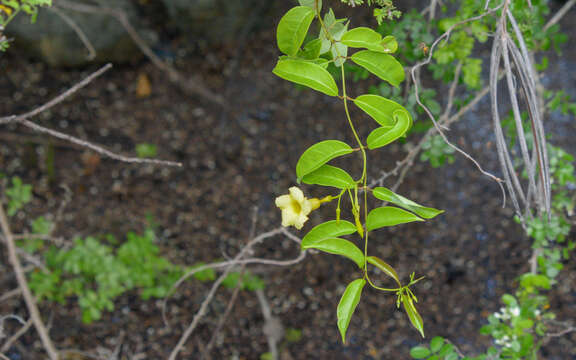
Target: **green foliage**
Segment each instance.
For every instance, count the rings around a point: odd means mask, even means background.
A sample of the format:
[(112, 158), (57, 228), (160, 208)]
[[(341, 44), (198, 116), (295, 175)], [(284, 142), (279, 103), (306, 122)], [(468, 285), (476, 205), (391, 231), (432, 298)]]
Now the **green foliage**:
[(422, 145), (422, 152), (420, 156), (420, 161), (429, 161), (430, 165), (435, 168), (442, 166), (447, 163), (450, 164), (454, 162), (454, 155), (455, 150), (451, 147), (444, 141), (440, 135), (433, 135), (428, 138)]
[(11, 186), (6, 189), (6, 194), (8, 202), (7, 207), (7, 212), (9, 216), (15, 215), (18, 211), (22, 209), (24, 205), (31, 201), (32, 197), (32, 185), (24, 184), (19, 177), (12, 177)]
[(30, 278), (30, 286), (38, 299), (63, 302), (70, 297), (75, 296), (82, 311), (82, 320), (87, 324), (99, 319), (104, 311), (112, 311), (114, 307), (113, 300), (118, 296), (133, 289), (139, 289), (140, 295), (143, 299), (166, 296), (174, 283), (183, 275), (183, 269), (171, 263), (159, 255), (159, 249), (154, 243), (155, 236), (151, 229), (147, 229), (144, 234), (128, 233), (126, 240), (117, 250), (93, 237), (75, 239), (73, 248), (67, 249), (60, 249), (52, 245), (46, 254), (47, 271), (35, 271)]
[(138, 157), (143, 158), (152, 158), (156, 156), (157, 154), (157, 146), (152, 144), (144, 143), (140, 144), (136, 144), (136, 152)]

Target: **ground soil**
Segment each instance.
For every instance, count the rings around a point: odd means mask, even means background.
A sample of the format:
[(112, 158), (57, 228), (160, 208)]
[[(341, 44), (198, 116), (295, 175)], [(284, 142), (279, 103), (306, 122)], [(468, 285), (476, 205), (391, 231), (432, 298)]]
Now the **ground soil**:
[[(34, 201), (13, 221), (15, 230), (22, 230), (27, 218), (54, 213), (64, 206), (54, 235), (67, 239), (79, 236), (113, 234), (120, 238), (129, 230), (142, 230), (149, 213), (161, 227), (157, 238), (163, 254), (176, 264), (189, 265), (235, 255), (249, 236), (254, 208), (257, 214), (256, 233), (279, 227), (280, 217), (273, 199), (295, 184), (294, 165), (304, 148), (325, 138), (354, 142), (344, 118), (341, 102), (308, 90), (298, 89), (270, 73), (277, 56), (273, 28), (283, 9), (277, 5), (266, 14), (268, 19), (236, 42), (206, 45), (177, 36), (168, 45), (181, 50), (171, 61), (184, 74), (200, 76), (204, 85), (225, 97), (231, 111), (224, 111), (202, 97), (190, 97), (166, 80), (166, 75), (145, 60), (117, 66), (69, 100), (34, 119), (39, 123), (84, 138), (124, 154), (133, 154), (136, 143), (157, 144), (159, 158), (183, 162), (182, 169), (124, 164), (14, 126), (0, 128), (0, 168), (3, 173), (19, 176), (34, 186)], [(409, 224), (373, 233), (370, 250), (392, 264), (404, 279), (412, 272), (427, 277), (415, 289), (428, 336), (446, 336), (465, 353), (476, 354), (489, 344), (489, 338), (477, 334), (489, 314), (500, 309), (499, 296), (514, 290), (516, 277), (529, 269), (530, 243), (513, 219), (511, 210), (503, 207), (499, 186), (479, 173), (468, 160), (457, 156), (455, 163), (436, 169), (417, 161), (398, 191), (415, 201), (446, 210), (444, 215), (422, 224)], [(311, 254), (302, 262), (289, 268), (257, 267), (251, 270), (266, 279), (265, 293), (273, 311), (284, 327), (302, 330), (302, 340), (282, 346), (282, 359), (408, 359), (409, 348), (423, 341), (402, 312), (396, 309), (394, 297), (367, 290), (349, 328), (349, 342), (343, 346), (336, 327), (335, 309), (346, 283), (354, 277), (354, 267), (346, 260), (323, 254)], [(143, 354), (139, 359), (165, 359), (205, 297), (210, 285), (188, 280), (167, 303), (171, 328), (165, 325), (160, 314), (160, 300), (142, 301), (134, 291), (117, 299), (115, 310), (89, 326), (81, 323), (79, 309), (73, 298), (65, 305), (42, 303), (41, 308), (58, 348), (95, 352), (99, 347), (112, 349), (121, 341), (122, 360), (130, 354)], [(55, 69), (19, 54), (17, 44), (3, 57), (0, 81), (0, 115), (19, 114), (47, 101), (97, 68)], [(211, 359), (256, 359), (268, 350), (259, 303), (253, 292), (241, 292), (230, 317), (217, 337)], [(450, 137), (472, 154), (490, 171), (499, 172), (487, 111), (488, 102), (484, 102), (450, 131)], [(218, 293), (207, 316), (185, 346), (181, 359), (198, 359), (233, 293), (225, 288)], [(568, 264), (560, 277), (561, 285), (551, 293), (552, 307), (562, 320), (576, 319), (575, 264)], [(393, 145), (370, 157), (370, 178), (375, 178), (405, 155), (408, 145)], [(542, 350), (543, 359), (576, 359), (576, 334), (551, 340)], [(281, 260), (296, 257), (299, 250), (289, 241), (279, 237), (266, 241), (255, 254)], [(35, 331), (30, 331), (8, 353), (10, 359), (44, 359)], [(16, 286), (2, 249), (0, 287), (3, 293)], [(0, 314), (15, 313), (27, 318), (24, 302), (16, 298), (0, 303)], [(150, 78), (153, 92), (147, 98), (136, 95), (137, 77), (143, 74)], [(572, 146), (573, 120), (560, 124), (559, 145)], [(315, 225), (334, 216), (328, 209), (315, 214), (300, 235)], [(358, 112), (352, 112), (364, 136), (370, 128), (369, 121)], [(324, 190), (305, 186), (306, 193), (316, 196), (328, 195)], [(359, 94), (367, 87), (359, 83), (351, 90)], [(50, 149), (54, 149), (54, 167), (48, 162)]]

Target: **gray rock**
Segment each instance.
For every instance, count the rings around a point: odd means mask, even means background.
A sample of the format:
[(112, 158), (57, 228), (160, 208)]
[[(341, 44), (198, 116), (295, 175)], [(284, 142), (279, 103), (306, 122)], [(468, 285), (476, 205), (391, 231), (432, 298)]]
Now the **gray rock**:
[[(88, 57), (89, 53), (73, 28), (55, 10), (42, 8), (39, 12), (36, 23), (31, 24), (29, 17), (23, 14), (18, 15), (6, 30), (9, 35), (14, 37), (15, 41), (12, 45), (12, 51), (23, 50), (34, 56), (42, 59), (53, 66), (77, 66), (92, 62), (107, 62), (124, 63), (138, 58), (142, 55), (121, 24), (111, 15), (100, 13), (85, 13), (64, 9), (57, 10), (68, 17), (81, 28), (96, 50), (96, 56), (93, 60)], [(97, 0), (103, 7), (120, 8), (126, 13), (133, 26), (137, 21), (136, 11), (130, 0)]]
[(162, 0), (170, 17), (170, 23), (174, 25), (186, 34), (201, 36), (209, 41), (231, 40), (237, 36), (239, 31), (242, 31), (247, 22), (252, 20), (253, 12), (260, 2), (269, 0)]

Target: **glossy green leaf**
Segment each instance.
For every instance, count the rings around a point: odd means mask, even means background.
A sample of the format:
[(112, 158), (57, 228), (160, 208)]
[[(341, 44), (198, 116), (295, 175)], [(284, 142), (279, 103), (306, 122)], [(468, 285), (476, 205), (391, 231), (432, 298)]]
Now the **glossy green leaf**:
[(323, 240), (304, 245), (302, 245), (302, 249), (315, 249), (329, 253), (346, 257), (353, 261), (362, 269), (364, 266), (364, 255), (360, 249), (353, 243), (347, 240), (338, 238), (328, 238)]
[(302, 178), (302, 181), (307, 184), (312, 184), (326, 186), (330, 186), (335, 187), (341, 189), (351, 189), (355, 187), (356, 183), (353, 179), (347, 172), (340, 168), (325, 164), (313, 172), (308, 174)]
[(423, 325), (423, 321), (421, 317), (416, 309), (414, 305), (413, 299), (408, 294), (403, 294), (401, 297), (401, 301), (408, 317), (413, 326), (419, 331), (422, 337), (425, 337)]
[[(322, 0), (317, 0), (319, 1), (313, 0), (298, 0), (300, 5), (305, 6), (307, 6), (311, 8), (316, 12), (316, 9), (319, 13), (321, 11), (322, 7)], [(316, 4), (318, 4), (318, 9), (317, 9), (316, 8)]]
[(350, 47), (357, 48), (364, 48), (375, 51), (380, 52), (384, 52), (385, 50), (382, 44), (382, 36), (377, 32), (369, 28), (365, 27), (358, 27), (348, 31), (342, 36), (341, 41), (344, 44)]
[(347, 144), (341, 141), (335, 140), (326, 140), (315, 144), (308, 148), (301, 156), (296, 166), (297, 177), (300, 179), (316, 170), (329, 161), (333, 159), (353, 152), (354, 150)]
[(343, 220), (337, 221), (338, 220), (333, 220), (321, 224), (316, 226), (307, 233), (302, 240), (301, 246), (303, 247), (308, 246), (314, 243), (330, 238), (353, 234), (356, 232), (356, 226), (348, 221)]
[(338, 96), (338, 88), (331, 74), (322, 66), (312, 62), (304, 60), (290, 59), (280, 59), (273, 71), (273, 73), (281, 78), (298, 84), (303, 85), (324, 93), (330, 96)]
[(320, 53), (320, 50), (322, 43), (320, 39), (314, 39), (305, 44), (304, 49), (298, 52), (298, 57), (301, 58), (309, 60), (315, 60), (319, 57)]
[(402, 196), (397, 194), (386, 188), (382, 187), (375, 187), (372, 192), (375, 197), (380, 200), (390, 202), (403, 208), (411, 211), (415, 213), (421, 217), (426, 219), (430, 219), (444, 212), (443, 210), (439, 210), (434, 208), (425, 207), (414, 202)]
[(362, 95), (354, 99), (354, 104), (360, 108), (382, 126), (385, 127), (391, 127), (395, 125), (396, 121), (394, 118), (394, 112), (398, 110), (402, 110), (406, 111), (404, 107), (393, 101), (378, 95)]
[(385, 126), (376, 129), (370, 133), (367, 139), (367, 144), (369, 149), (375, 149), (389, 144), (401, 137), (405, 135), (412, 125), (412, 119), (409, 113), (404, 110), (398, 110), (394, 112), (393, 116), (396, 121), (393, 127)]
[(315, 13), (313, 9), (307, 6), (298, 6), (289, 10), (281, 19), (278, 25), (277, 32), (277, 42), (279, 50), (288, 55), (296, 55), (303, 42), (312, 21), (314, 19)]
[(381, 79), (388, 82), (394, 86), (398, 86), (405, 78), (404, 68), (393, 56), (379, 52), (368, 50), (363, 50), (352, 54), (351, 60), (367, 70)]
[(382, 47), (384, 48), (384, 52), (389, 53), (394, 53), (396, 52), (398, 48), (398, 44), (394, 36), (389, 35), (389, 36), (384, 37), (381, 43)]
[(379, 228), (393, 226), (404, 223), (407, 223), (417, 221), (424, 221), (424, 220), (413, 214), (404, 210), (394, 207), (387, 206), (385, 207), (380, 207), (372, 210), (368, 215), (367, 219), (366, 224), (368, 231), (371, 231)]
[(415, 359), (422, 359), (426, 358), (431, 355), (431, 351), (427, 348), (423, 346), (415, 346), (417, 347), (413, 347), (410, 351), (410, 355)]
[(375, 266), (385, 273), (386, 274), (394, 279), (399, 286), (401, 286), (398, 275), (394, 268), (379, 258), (374, 256), (370, 256), (366, 258), (367, 262)]
[(360, 300), (362, 291), (366, 283), (365, 279), (356, 279), (349, 284), (341, 298), (337, 308), (337, 324), (344, 344), (346, 341), (346, 333), (353, 314)]

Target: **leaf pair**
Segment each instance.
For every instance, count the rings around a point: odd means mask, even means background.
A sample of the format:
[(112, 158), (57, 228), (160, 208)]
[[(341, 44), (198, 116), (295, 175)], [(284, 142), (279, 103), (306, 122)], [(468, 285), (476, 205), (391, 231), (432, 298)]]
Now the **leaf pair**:
[(340, 221), (334, 220), (326, 222), (315, 227), (303, 238), (301, 245), (301, 249), (315, 249), (337, 255), (343, 256), (355, 262), (361, 270), (363, 269), (365, 261), (363, 252), (353, 243), (347, 240), (339, 238), (339, 236), (354, 234), (357, 230), (355, 225), (347, 221), (343, 220)]

